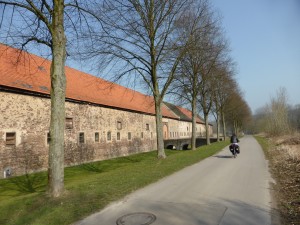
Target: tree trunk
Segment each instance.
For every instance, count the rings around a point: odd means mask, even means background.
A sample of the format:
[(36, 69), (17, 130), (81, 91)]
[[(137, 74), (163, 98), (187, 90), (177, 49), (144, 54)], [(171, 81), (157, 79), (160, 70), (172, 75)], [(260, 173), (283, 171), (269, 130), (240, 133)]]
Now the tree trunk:
[(236, 120), (234, 120), (234, 132), (237, 136), (238, 134), (238, 125)]
[(209, 131), (208, 116), (207, 114), (204, 114), (205, 123), (206, 131), (206, 141), (207, 145), (210, 145), (210, 140)]
[(50, 135), (51, 139), (49, 149), (49, 157), (48, 180), (48, 192), (53, 197), (57, 197), (61, 196), (64, 190), (64, 139), (65, 117), (65, 99), (66, 83), (65, 70), (66, 48), (66, 38), (64, 32), (64, 0), (54, 1), (53, 23), (51, 32), (52, 36), (52, 55), (53, 55), (51, 67), (51, 108), (50, 131)]
[(157, 142), (157, 153), (158, 159), (165, 159), (166, 157), (165, 151), (164, 150), (163, 133), (162, 113), (161, 110), (161, 101), (158, 96), (157, 98), (156, 96), (155, 100), (155, 104), (156, 120), (156, 124)]
[(220, 122), (219, 113), (218, 111), (216, 115), (217, 119), (216, 117), (217, 129), (217, 142), (220, 142), (220, 139), (219, 141), (220, 137), (219, 133), (220, 131)]
[(191, 150), (195, 150), (196, 148), (196, 118), (197, 114), (196, 109), (196, 99), (195, 97), (192, 101), (192, 131), (191, 146)]
[(224, 142), (226, 139), (226, 124), (225, 119), (225, 115), (222, 111), (221, 115), (222, 113), (222, 120), (223, 126), (223, 130)]

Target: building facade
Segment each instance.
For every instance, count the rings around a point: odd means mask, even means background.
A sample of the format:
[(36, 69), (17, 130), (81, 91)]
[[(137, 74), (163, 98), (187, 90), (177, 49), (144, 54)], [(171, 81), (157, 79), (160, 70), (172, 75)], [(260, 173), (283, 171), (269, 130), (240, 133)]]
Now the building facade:
[[(65, 140), (65, 165), (67, 166), (128, 155), (141, 152), (156, 150), (156, 133), (155, 114), (153, 98), (118, 85), (110, 83), (101, 79), (68, 67), (66, 67), (67, 86), (66, 95)], [(47, 169), (48, 165), (49, 133), (51, 107), (49, 94), (50, 86), (50, 66), (51, 62), (42, 58), (4, 45), (0, 45), (0, 160), (0, 168), (3, 172), (0, 177), (5, 177), (11, 175), (19, 175)], [(191, 112), (179, 107), (174, 111), (169, 103), (163, 104), (164, 139), (171, 139), (190, 138), (192, 129), (191, 117), (187, 114)], [(200, 137), (205, 131), (205, 127), (202, 121), (198, 117), (197, 122), (197, 132)]]

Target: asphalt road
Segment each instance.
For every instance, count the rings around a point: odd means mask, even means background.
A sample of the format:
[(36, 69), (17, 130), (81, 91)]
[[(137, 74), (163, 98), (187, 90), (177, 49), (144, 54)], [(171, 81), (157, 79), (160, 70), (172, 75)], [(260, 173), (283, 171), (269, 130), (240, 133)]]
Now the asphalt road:
[(172, 175), (133, 193), (122, 200), (112, 204), (100, 212), (92, 215), (83, 220), (76, 223), (76, 225), (145, 225), (149, 224), (158, 225), (248, 225), (266, 225), (273, 224), (271, 221), (271, 198), (269, 185), (272, 180), (268, 170), (267, 162), (260, 146), (252, 136), (247, 136), (241, 139), (240, 146), (241, 152), (236, 159), (232, 158), (228, 147), (224, 149), (219, 153), (202, 161), (192, 166), (186, 168)]

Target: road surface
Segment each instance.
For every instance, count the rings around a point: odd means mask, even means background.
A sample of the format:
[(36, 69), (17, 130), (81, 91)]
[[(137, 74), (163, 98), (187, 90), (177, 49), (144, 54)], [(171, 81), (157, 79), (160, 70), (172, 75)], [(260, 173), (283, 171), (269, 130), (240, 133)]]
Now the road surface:
[(264, 225), (275, 224), (271, 222), (271, 198), (269, 185), (272, 180), (268, 170), (267, 162), (260, 146), (252, 136), (246, 136), (241, 139), (240, 146), (241, 152), (236, 159), (232, 158), (228, 147), (217, 154), (161, 180), (133, 193), (120, 201), (112, 204), (98, 213), (92, 215), (83, 220), (76, 223), (76, 225), (146, 225), (150, 224), (157, 225), (250, 225)]

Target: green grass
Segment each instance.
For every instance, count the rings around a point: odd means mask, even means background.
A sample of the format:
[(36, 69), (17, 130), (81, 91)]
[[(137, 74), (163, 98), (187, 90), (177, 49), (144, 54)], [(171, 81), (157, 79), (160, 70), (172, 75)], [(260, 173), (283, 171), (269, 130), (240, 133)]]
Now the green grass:
[(261, 146), (267, 158), (268, 156), (269, 158), (269, 153), (268, 151), (270, 147), (270, 144), (267, 138), (260, 136), (254, 136), (255, 138)]
[(132, 192), (138, 189), (156, 181), (179, 170), (214, 154), (230, 143), (227, 142), (221, 142), (206, 146), (201, 147), (194, 151), (178, 151), (166, 150), (167, 158), (159, 161), (156, 157), (156, 151), (92, 163), (71, 167), (65, 169), (65, 187), (66, 191), (63, 197), (55, 199), (49, 198), (45, 192), (47, 181), (47, 174), (44, 172), (23, 176), (0, 180), (0, 224), (13, 225), (25, 224), (38, 225), (50, 224), (57, 225), (69, 224), (79, 220), (103, 208), (108, 204), (119, 199)]

